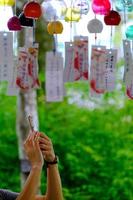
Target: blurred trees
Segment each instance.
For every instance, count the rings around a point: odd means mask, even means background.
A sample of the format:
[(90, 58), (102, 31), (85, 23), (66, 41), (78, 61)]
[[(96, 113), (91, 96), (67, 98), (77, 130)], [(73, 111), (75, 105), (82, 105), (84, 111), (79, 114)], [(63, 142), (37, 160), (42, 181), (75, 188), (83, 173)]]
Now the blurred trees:
[(65, 102), (58, 104), (48, 104), (45, 110), (45, 114), (43, 116), (43, 111), (40, 106), (40, 119), (42, 130), (44, 130), (54, 139), (55, 149), (59, 155), (61, 164), (60, 168), (66, 199), (85, 200), (91, 199), (92, 200), (104, 200), (132, 200), (133, 196), (133, 154), (132, 141), (133, 143), (132, 126), (132, 116), (131, 112), (132, 104), (129, 100), (121, 110), (114, 106), (111, 106), (90, 111), (83, 108), (78, 108), (74, 105), (70, 105)]
[[(58, 103), (49, 103), (45, 104), (40, 95), (38, 98), (38, 109), (40, 126), (40, 130), (44, 131), (53, 140), (55, 151), (59, 156), (59, 167), (61, 175), (63, 187), (64, 196), (66, 200), (112, 200), (133, 200), (133, 149), (132, 145), (133, 141), (133, 131), (132, 133), (133, 126), (132, 122), (133, 118), (132, 101), (126, 100), (124, 102), (124, 106), (120, 108), (111, 105), (91, 110), (84, 108), (79, 108), (73, 104), (68, 104), (67, 98), (64, 102)], [(1, 157), (0, 162), (0, 173), (1, 187), (9, 188), (16, 191), (20, 191), (19, 182), (19, 164), (17, 150), (17, 143), (15, 131), (16, 101), (14, 97), (7, 97), (1, 93), (0, 98), (0, 105), (1, 109), (0, 116), (0, 153)], [(45, 184), (46, 180), (45, 173), (45, 168), (44, 170), (42, 181), (42, 192), (45, 192)], [(10, 119), (10, 125), (8, 122)]]

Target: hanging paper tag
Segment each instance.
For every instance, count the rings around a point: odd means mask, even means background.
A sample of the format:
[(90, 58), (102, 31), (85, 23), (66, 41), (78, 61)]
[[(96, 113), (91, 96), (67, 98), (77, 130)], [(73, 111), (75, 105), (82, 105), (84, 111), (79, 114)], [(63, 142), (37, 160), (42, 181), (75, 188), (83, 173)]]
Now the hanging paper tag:
[(73, 82), (74, 80), (74, 61), (73, 63), (74, 57), (74, 46), (73, 42), (65, 42), (65, 61), (64, 76), (64, 82)]
[(106, 54), (106, 50), (105, 46), (92, 46), (91, 58), (90, 75), (90, 86), (93, 92), (99, 94), (103, 94), (105, 91), (105, 84), (104, 80), (105, 74), (105, 68)]
[(40, 87), (40, 85), (38, 77), (38, 43), (35, 43), (33, 47), (29, 47), (28, 50), (28, 60), (29, 58), (28, 65), (28, 73), (29, 77), (30, 85), (31, 88), (35, 88), (36, 89)]
[(124, 55), (125, 63), (124, 74), (124, 78), (123, 78), (126, 85), (127, 86), (129, 86), (131, 83), (133, 79), (132, 76), (133, 78), (133, 61), (131, 49), (131, 45), (129, 40), (123, 40), (123, 45)]
[(57, 53), (51, 52), (47, 52), (46, 57), (46, 90), (46, 101), (51, 102), (53, 102), (62, 101), (64, 96), (64, 91), (63, 74), (63, 57), (62, 57), (60, 52), (55, 52)]
[(11, 32), (0, 32), (0, 80), (3, 81), (8, 81), (9, 79), (10, 73), (13, 68), (14, 63), (13, 56), (13, 33)]
[(75, 81), (80, 80), (88, 80), (88, 66), (89, 68), (88, 63), (88, 37), (84, 36), (75, 36), (74, 39), (74, 79)]
[(30, 87), (28, 72), (28, 61), (29, 63), (28, 53), (26, 49), (24, 48), (26, 47), (21, 47), (19, 48), (18, 59), (17, 75), (16, 82), (17, 86), (21, 89), (25, 91), (31, 88)]
[(117, 50), (115, 49), (108, 49), (106, 50), (106, 54), (105, 69), (105, 74), (104, 72), (105, 76), (104, 81), (105, 81), (104, 86), (105, 84), (105, 90), (108, 91), (113, 91), (115, 88), (115, 81), (116, 79), (115, 74), (115, 70), (117, 58)]

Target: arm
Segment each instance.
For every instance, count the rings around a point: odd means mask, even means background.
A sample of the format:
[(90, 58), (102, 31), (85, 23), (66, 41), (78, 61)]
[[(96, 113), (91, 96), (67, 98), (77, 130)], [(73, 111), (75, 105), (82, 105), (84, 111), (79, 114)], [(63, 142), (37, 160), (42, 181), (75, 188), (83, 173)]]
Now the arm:
[(47, 189), (46, 196), (48, 200), (63, 200), (62, 188), (61, 181), (58, 168), (57, 164), (53, 165), (49, 165), (49, 167), (47, 169)]
[(34, 200), (39, 187), (41, 174), (43, 163), (43, 158), (42, 154), (40, 150), (38, 136), (40, 135), (34, 133), (30, 134), (24, 144), (24, 147), (27, 155), (31, 163), (31, 170), (28, 178), (27, 179), (23, 189), (20, 193), (18, 197), (17, 196), (17, 200)]
[(41, 168), (39, 167), (32, 167), (31, 171), (30, 172), (29, 176), (26, 181), (26, 182), (22, 191), (19, 195), (17, 199), (18, 200), (26, 200), (26, 199), (30, 200), (34, 200), (35, 198), (35, 196), (37, 192), (39, 185), (41, 173)]
[[(53, 165), (49, 164), (47, 168), (47, 187), (46, 196), (46, 200), (63, 200), (62, 188), (60, 174), (59, 175), (58, 165), (56, 164)], [(41, 133), (40, 142), (40, 147), (45, 160), (46, 161), (50, 162), (54, 160), (55, 156), (55, 155), (52, 142), (51, 141), (46, 135), (42, 134)]]

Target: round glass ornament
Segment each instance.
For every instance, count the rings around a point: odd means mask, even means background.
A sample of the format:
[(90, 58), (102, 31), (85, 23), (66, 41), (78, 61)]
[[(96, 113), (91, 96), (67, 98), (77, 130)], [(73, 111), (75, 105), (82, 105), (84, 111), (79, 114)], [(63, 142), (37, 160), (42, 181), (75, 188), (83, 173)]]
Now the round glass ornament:
[(95, 14), (106, 15), (108, 14), (111, 8), (111, 4), (109, 0), (92, 0), (92, 9)]
[(77, 22), (81, 19), (81, 15), (79, 9), (69, 7), (67, 10), (65, 17), (65, 21), (68, 22)]
[(79, 10), (80, 14), (86, 14), (84, 15), (88, 14), (89, 10), (89, 4), (88, 0), (76, 0), (74, 4), (74, 8), (78, 10)]
[(103, 25), (101, 21), (97, 19), (93, 19), (90, 21), (89, 22), (87, 26), (88, 31), (91, 33), (101, 33), (103, 29)]
[(61, 34), (63, 31), (63, 26), (61, 22), (59, 21), (52, 21), (54, 22), (49, 22), (47, 26), (47, 30), (49, 34), (53, 35), (54, 34)]
[(7, 23), (8, 29), (11, 31), (20, 31), (21, 29), (21, 25), (18, 17), (16, 16), (14, 16), (10, 18)]
[(13, 6), (15, 4), (15, 0), (0, 0), (0, 6)]
[(34, 1), (31, 1), (25, 4), (23, 9), (25, 17), (27, 18), (38, 19), (40, 16), (41, 18), (42, 12), (41, 6), (38, 2)]
[(132, 40), (133, 40), (133, 25), (129, 25), (131, 26), (128, 26), (125, 32), (126, 38)]
[(67, 6), (64, 0), (46, 0), (41, 4), (42, 8), (42, 14), (44, 18), (46, 21), (50, 21), (54, 20), (63, 19), (63, 18), (65, 15), (67, 8)]
[(133, 4), (128, 4), (128, 5), (123, 3), (125, 2), (123, 0), (119, 1), (121, 0), (116, 0), (115, 3), (115, 9), (119, 12), (125, 12), (123, 11), (132, 12), (133, 10)]
[(109, 14), (104, 16), (104, 21), (106, 25), (114, 26), (118, 26), (119, 25), (121, 21), (121, 17), (119, 13), (116, 11), (112, 10), (108, 13)]
[(24, 14), (24, 12), (22, 12), (21, 14), (20, 12), (19, 19), (20, 23), (22, 27), (33, 27), (33, 19), (31, 18), (26, 18)]

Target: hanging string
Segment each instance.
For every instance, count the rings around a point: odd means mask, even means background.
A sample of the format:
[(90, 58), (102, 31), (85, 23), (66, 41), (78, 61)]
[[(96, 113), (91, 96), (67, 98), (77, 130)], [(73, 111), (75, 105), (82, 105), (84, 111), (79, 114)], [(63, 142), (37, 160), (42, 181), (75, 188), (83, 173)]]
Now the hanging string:
[[(4, 1), (4, 6), (3, 11), (6, 12), (6, 5), (5, 0)], [(4, 25), (4, 32), (6, 32), (5, 27)]]
[(80, 13), (80, 19), (82, 19), (82, 6), (83, 8), (82, 2), (83, 4), (82, 0), (80, 1), (81, 5), (80, 3), (80, 10), (81, 8)]
[(5, 10), (6, 6), (5, 8), (6, 5), (5, 0), (4, 1), (4, 12)]
[[(97, 43), (97, 33), (95, 33), (95, 46)], [(96, 13), (95, 15), (95, 20), (96, 18)]]
[[(110, 37), (110, 50), (112, 48), (113, 36), (113, 28), (111, 24)], [(114, 2), (112, 0), (112, 11), (114, 8), (114, 3), (113, 5)]]
[(112, 44), (113, 32), (113, 27), (111, 26), (110, 39), (110, 50), (112, 48)]
[(57, 50), (57, 40), (56, 27), (56, 16), (54, 16), (54, 27), (53, 28), (55, 33), (53, 35), (53, 53), (55, 54)]
[[(81, 8), (80, 13), (80, 20), (82, 20), (82, 0), (80, 2), (80, 10)], [(82, 39), (82, 35), (80, 33), (80, 39)]]
[(33, 46), (36, 42), (35, 36), (36, 34), (36, 21), (37, 20), (33, 19)]
[(126, 25), (127, 21), (126, 16), (126, 8), (123, 3), (124, 11), (124, 21), (125, 31), (126, 29)]
[[(33, 42), (33, 47), (36, 42), (36, 19), (33, 19), (33, 24), (32, 33), (32, 38), (33, 36), (32, 40), (33, 38), (32, 44)], [(30, 0), (27, 1), (30, 2)], [(38, 3), (38, 0), (37, 1)]]
[[(18, 53), (16, 49), (18, 45), (18, 35), (17, 31), (14, 31), (13, 33), (13, 37), (14, 43), (13, 41), (14, 47), (14, 56), (17, 57)], [(14, 16), (18, 15), (17, 14), (17, 0), (15, 0), (14, 9)]]
[(71, 0), (71, 4), (70, 9), (71, 7), (70, 18), (70, 42), (74, 41), (73, 40), (73, 36), (72, 29), (73, 29), (72, 16), (73, 4), (73, 0)]
[(14, 14), (16, 17), (17, 9), (17, 0), (15, 0), (14, 10)]
[(56, 34), (53, 34), (53, 53), (55, 54), (57, 50), (56, 47)]

